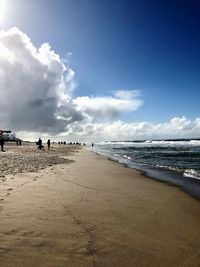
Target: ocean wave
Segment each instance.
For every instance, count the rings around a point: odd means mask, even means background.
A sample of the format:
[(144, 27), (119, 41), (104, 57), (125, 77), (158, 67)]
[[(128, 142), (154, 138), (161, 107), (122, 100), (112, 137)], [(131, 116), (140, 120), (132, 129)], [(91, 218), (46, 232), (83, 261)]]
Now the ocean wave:
[(200, 140), (190, 140), (189, 142), (190, 144), (199, 145), (200, 147)]
[[(147, 167), (154, 167), (162, 169), (174, 171), (184, 176), (199, 179), (200, 177), (199, 164), (200, 164), (200, 140), (189, 139), (191, 140), (178, 140), (174, 141), (170, 140), (162, 140), (152, 141), (152, 143), (148, 140), (142, 143), (121, 141), (122, 142), (106, 142), (96, 145), (94, 149), (102, 154), (113, 157), (118, 161), (123, 161), (127, 162), (131, 164), (141, 164)], [(198, 170), (198, 172), (194, 170)]]
[(157, 163), (156, 167), (168, 170), (173, 171), (179, 172), (179, 173), (183, 171), (182, 169), (176, 166), (171, 166), (158, 164)]
[(191, 140), (181, 141), (155, 140), (147, 140), (143, 141), (120, 141), (112, 142), (114, 141), (104, 142), (98, 143), (97, 145), (103, 146), (120, 147), (118, 148), (127, 147), (131, 147), (146, 148), (150, 147), (151, 148), (155, 147), (155, 148), (159, 147), (161, 148), (165, 147), (174, 148), (184, 148), (182, 147), (191, 148), (196, 147), (200, 148), (200, 140)]
[(155, 140), (157, 141), (152, 141), (152, 144), (156, 145), (160, 146), (158, 145), (165, 146), (177, 146), (179, 147), (182, 146), (180, 147), (185, 146), (200, 146), (200, 141), (198, 140), (193, 140), (179, 141), (175, 140), (173, 141), (161, 140), (159, 141)]
[(131, 156), (123, 155), (123, 157), (129, 160), (133, 159), (130, 157)]
[(193, 169), (186, 169), (183, 174), (185, 177), (196, 179), (200, 180), (200, 172)]
[(183, 158), (192, 158), (199, 159), (200, 157), (200, 152), (193, 152), (189, 151), (183, 152), (178, 152), (173, 151), (169, 152), (159, 152), (155, 153), (158, 155), (156, 156), (160, 156), (168, 158), (172, 158), (176, 157)]

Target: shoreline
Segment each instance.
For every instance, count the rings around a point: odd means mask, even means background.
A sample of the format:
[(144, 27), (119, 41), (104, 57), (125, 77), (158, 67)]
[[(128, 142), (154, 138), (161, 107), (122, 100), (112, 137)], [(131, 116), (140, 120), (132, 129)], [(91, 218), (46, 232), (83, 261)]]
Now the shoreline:
[(6, 181), (0, 184), (1, 199), (0, 204), (1, 208), (0, 233), (0, 257), (1, 267), (7, 266), (18, 267), (36, 266), (40, 267), (89, 266), (93, 267), (103, 266), (114, 267), (135, 266), (140, 267), (159, 266), (199, 266), (200, 236), (200, 208), (199, 201), (191, 197), (177, 188), (158, 182), (143, 175), (140, 171), (129, 168), (85, 149), (77, 149), (67, 154), (67, 146), (61, 157), (68, 158), (68, 163), (49, 166), (36, 172), (18, 173), (13, 176), (8, 174)]
[[(102, 153), (98, 151), (94, 151), (90, 149), (87, 150), (100, 156), (102, 156), (108, 159), (131, 169), (139, 171), (144, 177), (147, 177), (154, 180), (158, 182), (164, 183), (170, 186), (174, 186), (178, 188), (189, 195), (190, 196), (200, 201), (200, 180), (196, 178), (185, 177), (184, 175), (173, 170), (162, 169), (157, 167), (151, 167), (147, 168), (143, 167), (138, 167), (138, 165), (136, 164), (119, 161), (119, 159), (111, 156), (112, 155), (107, 155)], [(191, 184), (195, 184), (198, 185), (199, 189), (198, 191), (197, 188), (191, 188)], [(163, 177), (168, 177), (166, 178)]]

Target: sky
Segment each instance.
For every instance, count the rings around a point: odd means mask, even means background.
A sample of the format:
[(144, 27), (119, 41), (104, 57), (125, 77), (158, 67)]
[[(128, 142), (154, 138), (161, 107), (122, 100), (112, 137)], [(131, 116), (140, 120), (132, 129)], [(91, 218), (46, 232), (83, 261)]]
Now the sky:
[(200, 0), (149, 1), (145, 0), (56, 0), (0, 0), (0, 129), (10, 129), (23, 139), (35, 140), (39, 137), (70, 141), (95, 142), (114, 140), (156, 139), (167, 138), (200, 138), (200, 16)]

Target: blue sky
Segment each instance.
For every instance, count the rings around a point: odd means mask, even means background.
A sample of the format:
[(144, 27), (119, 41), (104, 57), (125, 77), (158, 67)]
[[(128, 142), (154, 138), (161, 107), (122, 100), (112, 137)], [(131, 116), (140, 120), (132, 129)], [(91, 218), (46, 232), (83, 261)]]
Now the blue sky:
[(165, 123), (175, 117), (180, 117), (184, 116), (191, 121), (200, 116), (200, 29), (200, 4), (199, 0), (179, 1), (115, 0), (56, 0), (22, 0), (18, 1), (7, 0), (7, 17), (0, 27), (1, 30), (7, 30), (13, 26), (17, 27), (23, 32), (27, 34), (36, 47), (40, 47), (42, 43), (48, 42), (54, 51), (62, 58), (67, 58), (67, 52), (73, 53), (67, 63), (75, 72), (76, 88), (73, 93), (73, 97), (90, 96), (111, 96), (113, 91), (120, 90), (140, 90), (140, 98), (144, 104), (135, 110), (121, 114), (119, 118), (125, 122), (135, 122), (148, 121), (154, 123)]

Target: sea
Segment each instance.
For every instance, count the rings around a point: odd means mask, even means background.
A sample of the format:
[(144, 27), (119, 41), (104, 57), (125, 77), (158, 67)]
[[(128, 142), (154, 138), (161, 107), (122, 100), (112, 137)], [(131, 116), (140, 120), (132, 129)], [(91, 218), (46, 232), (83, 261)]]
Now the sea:
[(91, 148), (94, 152), (107, 157), (120, 163), (124, 164), (129, 167), (137, 169), (145, 173), (148, 177), (180, 187), (184, 191), (197, 198), (200, 199), (200, 139), (169, 139), (167, 140), (146, 140), (124, 141), (114, 141), (102, 142), (95, 144), (93, 148)]

